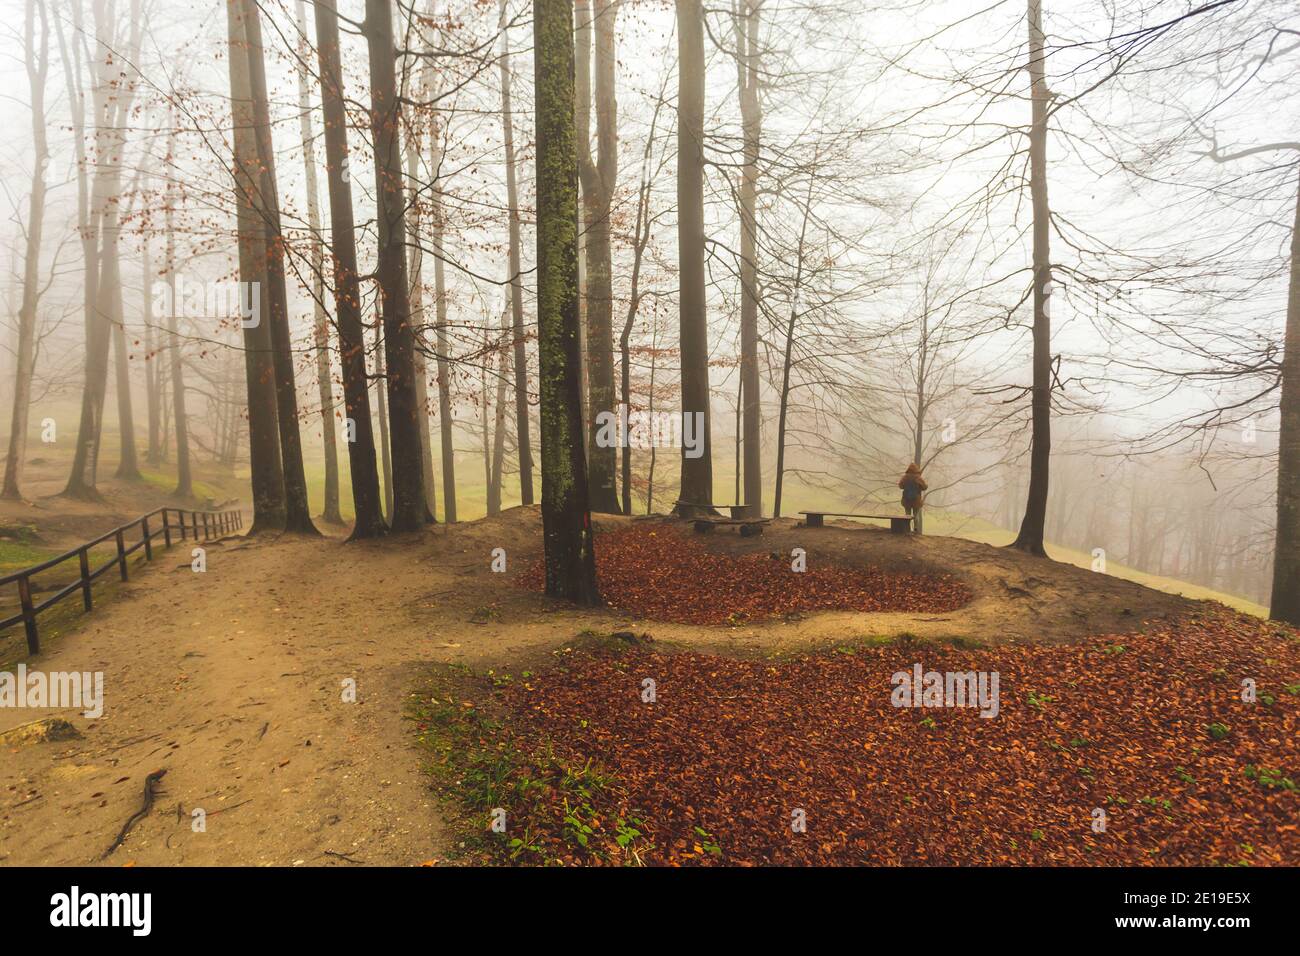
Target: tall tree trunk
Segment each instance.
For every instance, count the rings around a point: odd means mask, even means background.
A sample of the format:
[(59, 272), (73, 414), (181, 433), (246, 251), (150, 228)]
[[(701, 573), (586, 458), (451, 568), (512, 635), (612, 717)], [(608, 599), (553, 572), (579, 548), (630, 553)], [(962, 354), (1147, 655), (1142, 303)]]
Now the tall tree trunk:
[(777, 449), (775, 473), (773, 516), (777, 518), (781, 517), (782, 498), (785, 468), (785, 441), (791, 380), (793, 342), (797, 313), (796, 307), (792, 304), (786, 330), (786, 338), (782, 370), (782, 381), (779, 399)]
[[(27, 0), (24, 24), (24, 50), (31, 97), (31, 120), (34, 146), (32, 184), (29, 198), (21, 305), (19, 305), (12, 416), (1, 498), (21, 499), (20, 480), (25, 455), (32, 383), (36, 356), (37, 306), (39, 298), (39, 263), (46, 193), (44, 174), (48, 158), (44, 96), (49, 64), (49, 24), (44, 0)], [(35, 41), (35, 24), (39, 9), (40, 33), (39, 48)]]
[[(918, 352), (915, 399), (915, 412), (913, 422), (913, 438), (912, 459), (920, 468), (924, 469), (925, 463), (923, 459), (925, 436), (925, 423), (929, 400), (927, 396), (929, 351), (929, 312), (930, 308), (929, 285), (927, 281), (923, 295), (920, 337)], [(923, 534), (923, 522), (924, 508), (917, 508), (914, 513), (913, 524), (915, 533)]]
[[(259, 293), (259, 313), (242, 325), (249, 431), (250, 476), (254, 515), (247, 534), (253, 535), (284, 530), (286, 515), (284, 484), (279, 438), (278, 416), (267, 298)], [(234, 191), (236, 204), (240, 282), (245, 289), (264, 289), (267, 264), (265, 229), (256, 209), (259, 164), (253, 127), (254, 115), (249, 82), (248, 45), (244, 37), (242, 0), (227, 0), (228, 54), (231, 91)], [(167, 419), (164, 407), (163, 455), (167, 447)]]
[(118, 411), (120, 448), (119, 463), (114, 477), (124, 480), (137, 480), (141, 478), (135, 441), (128, 347), (126, 340), (120, 274), (120, 255), (114, 253), (118, 263), (111, 269), (115, 279), (116, 292), (113, 303), (114, 315), (112, 322), (113, 350), (114, 354), (116, 400)]
[(355, 518), (351, 539), (371, 538), (383, 534), (386, 529), (381, 509), (366, 363), (365, 335), (362, 320), (348, 154), (347, 123), (340, 61), (338, 20), (334, 0), (314, 0), (316, 35), (320, 66), (328, 189), (329, 193), (335, 305), (343, 383), (350, 472)]
[[(408, 217), (407, 222), (409, 258), (408, 265), (409, 291), (414, 348), (416, 414), (419, 428), (422, 478), (425, 494), (425, 521), (430, 523), (436, 522), (436, 485), (433, 466), (432, 441), (428, 403), (428, 380), (425, 332), (427, 325), (424, 312), (423, 257), (420, 237), (421, 225), (421, 202), (419, 176), (419, 159), (423, 133), (421, 119), (413, 107), (407, 114), (407, 138), (404, 143), (406, 174), (409, 185)], [(424, 57), (419, 65), (416, 97), (421, 100), (428, 95), (431, 58)], [(405, 86), (410, 70), (402, 72)]]
[(146, 462), (152, 466), (157, 466), (162, 460), (160, 443), (161, 435), (161, 403), (159, 370), (162, 365), (158, 350), (158, 336), (154, 324), (157, 317), (153, 311), (153, 284), (155, 280), (148, 236), (143, 234), (141, 244), (142, 286), (142, 304), (144, 319), (144, 334), (146, 382), (146, 399), (148, 428)]
[(1044, 543), (1050, 458), (1051, 370), (1049, 297), (1051, 284), (1050, 239), (1050, 208), (1048, 204), (1046, 150), (1048, 112), (1050, 95), (1044, 77), (1044, 40), (1041, 23), (1041, 0), (1028, 0), (1029, 70), (1031, 81), (1032, 119), (1029, 142), (1030, 158), (1030, 183), (1033, 217), (1033, 369), (1030, 479), (1026, 509), (1017, 537), (1010, 547), (1045, 557)]
[(376, 319), (374, 336), (375, 368), (375, 376), (377, 392), (377, 406), (384, 505), (385, 513), (391, 521), (394, 505), (394, 494), (392, 474), (391, 442), (385, 384), (386, 371), (383, 338), (382, 312)]
[[(457, 520), (454, 444), (454, 423), (450, 389), (450, 366), (447, 328), (448, 316), (444, 261), (445, 216), (441, 193), (441, 184), (435, 182), (432, 192), (431, 230), (434, 253), (435, 295), (435, 329), (437, 381), (444, 506), (444, 521), (454, 524)], [(435, 113), (431, 137), (431, 167), (437, 179), (441, 176), (442, 154), (441, 129)]]
[(480, 396), (481, 400), (480, 419), (481, 449), (483, 457), (486, 499), (488, 508), (492, 507), (491, 433), (489, 422), (491, 403), (488, 379), (491, 348), (491, 332), (486, 320), (483, 329), (483, 344), (482, 361), (480, 365)]
[(521, 503), (528, 506), (534, 503), (528, 396), (528, 371), (523, 310), (523, 290), (521, 256), (521, 226), (515, 166), (516, 161), (514, 146), (507, 0), (501, 0), (499, 7), (499, 25), (503, 47), (500, 59), (503, 134), (509, 227), (509, 260), (515, 391), (516, 431), (520, 473)]
[[(604, 513), (620, 513), (616, 484), (617, 448), (613, 443), (600, 444), (596, 439), (602, 428), (601, 413), (616, 413), (613, 367), (612, 316), (613, 299), (610, 213), (617, 176), (617, 128), (615, 23), (618, 4), (609, 0), (577, 0), (576, 114), (578, 159), (587, 260), (584, 279), (588, 386), (587, 445), (592, 511)], [(594, 91), (597, 119), (597, 160), (591, 158), (590, 113)], [(595, 35), (595, 78), (593, 91), (591, 55), (593, 26)]]
[(1291, 257), (1282, 371), (1278, 467), (1277, 518), (1273, 576), (1270, 603), (1270, 617), (1300, 627), (1300, 192), (1298, 192), (1291, 247)]
[(267, 248), (267, 281), (263, 291), (269, 302), (269, 319), (275, 377), (279, 434), (284, 481), (285, 531), (318, 535), (311, 518), (300, 437), (292, 345), (288, 317), (288, 303), (284, 269), (284, 239), (282, 230), (264, 59), (264, 49), (257, 0), (242, 0), (251, 96), (254, 116), (254, 135), (261, 172), (255, 206), (265, 228)]
[(405, 205), (400, 138), (401, 110), (397, 93), (391, 0), (365, 0), (366, 15), (363, 30), (369, 49), (371, 107), (370, 120), (375, 152), (378, 240), (378, 262), (376, 270), (382, 304), (385, 376), (391, 444), (393, 499), (389, 525), (394, 533), (423, 529), (426, 517), (415, 379), (414, 346), (405, 253)]
[[(815, 172), (810, 171), (807, 197), (804, 204), (801, 227), (797, 250), (796, 274), (793, 287), (787, 328), (782, 371), (782, 383), (779, 398), (778, 431), (773, 516), (780, 517), (781, 513), (785, 468), (785, 444), (790, 394), (792, 389), (793, 343), (799, 310), (805, 258), (805, 245), (808, 225), (811, 217), (812, 197)], [(812, 169), (816, 169), (816, 155)]]
[(743, 462), (743, 500), (753, 517), (762, 515), (761, 404), (758, 355), (757, 189), (762, 115), (759, 94), (759, 36), (762, 0), (733, 0), (736, 4), (733, 14), (737, 40), (737, 72), (743, 135), (743, 164), (739, 195), (741, 230), (740, 242), (741, 320), (741, 395), (743, 402), (742, 426)]
[[(630, 339), (642, 296), (640, 279), (645, 250), (650, 240), (653, 224), (650, 206), (652, 191), (652, 176), (651, 167), (660, 111), (663, 100), (661, 96), (654, 110), (644, 147), (640, 180), (638, 188), (636, 214), (633, 232), (633, 259), (630, 280), (628, 307), (620, 337), (620, 395), (622, 408), (631, 411), (630, 356)], [(630, 442), (624, 442), (621, 454), (621, 501), (624, 514), (632, 515), (632, 450)], [(653, 398), (655, 358), (652, 351), (649, 404), (653, 409)], [(649, 493), (647, 499), (647, 511), (649, 507)]]
[(702, 442), (699, 457), (692, 457), (683, 441), (679, 499), (674, 511), (687, 517), (698, 511), (712, 511), (711, 427), (705, 277), (704, 205), (703, 200), (704, 170), (703, 140), (705, 65), (703, 36), (704, 30), (702, 0), (676, 0), (679, 62), (677, 199), (678, 203), (679, 305), (682, 416), (700, 416), (703, 426), (696, 437)]
[(313, 324), (318, 392), (320, 403), (325, 472), (324, 505), (321, 517), (326, 523), (341, 524), (338, 457), (329, 345), (329, 317), (325, 307), (324, 256), (320, 217), (315, 144), (312, 127), (307, 66), (309, 51), (304, 0), (297, 0), (296, 7), (297, 24), (302, 38), (297, 70), (301, 136), (305, 169), (308, 224), (311, 235), (311, 262), (314, 309)]
[[(121, 162), (126, 143), (125, 130), (134, 98), (134, 86), (125, 82), (116, 57), (103, 52), (95, 61), (95, 82), (92, 90), (95, 114), (96, 166), (88, 215), (90, 241), (101, 244), (92, 258), (97, 272), (93, 283), (87, 275), (87, 342), (81, 410), (73, 466), (64, 495), (92, 500), (98, 500), (97, 480), (115, 301), (120, 303), (120, 272), (117, 253), (120, 231), (118, 198), (121, 192)], [(116, 12), (116, 6), (97, 0), (93, 6), (96, 50), (105, 51), (117, 49), (119, 44), (111, 18)], [(126, 61), (135, 62), (141, 42), (140, 0), (133, 0), (127, 19), (131, 35), (126, 44)], [(77, 40), (83, 36), (74, 19)]]
[[(188, 499), (193, 497), (189, 441), (189, 426), (186, 408), (186, 394), (178, 322), (179, 309), (173, 294), (168, 317), (170, 375), (173, 393), (172, 401), (177, 450), (177, 485), (173, 493), (175, 498)], [(177, 202), (169, 180), (165, 210), (166, 252), (166, 270), (174, 289), (176, 270), (174, 212)], [(172, 130), (169, 134), (168, 155), (175, 156), (174, 135), (175, 122), (173, 117)]]
[[(161, 418), (160, 460), (165, 463), (169, 460), (169, 453), (171, 434), (171, 405), (167, 390), (169, 379), (166, 368), (161, 359), (161, 347), (160, 350), (160, 363), (159, 380), (161, 388), (160, 392)], [(277, 476), (281, 475), (278, 469), (278, 441), (274, 435), (274, 428), (272, 428), (272, 437), (277, 443), (276, 448)], [(282, 495), (282, 477), (279, 481), (277, 495)], [(245, 336), (245, 353), (247, 358), (248, 350), (248, 340)], [(273, 391), (270, 397), (273, 403)], [(251, 525), (249, 534), (253, 533)], [(241, 275), (243, 269), (241, 264)]]
[(493, 447), (487, 498), (487, 511), (489, 516), (499, 514), (502, 504), (502, 480), (504, 463), (507, 386), (508, 345), (511, 337), (508, 314), (503, 311), (501, 326), (502, 331), (498, 354)]
[[(129, 349), (125, 325), (125, 313), (120, 271), (120, 242), (114, 246), (113, 264), (115, 291), (113, 302), (114, 314), (112, 318), (113, 351), (114, 355), (116, 402), (118, 409), (120, 450), (118, 467), (114, 476), (120, 480), (141, 480), (135, 436)], [(141, 171), (137, 168), (131, 191), (138, 192)], [(147, 166), (148, 158), (147, 153), (142, 162)]]
[(577, 179), (575, 163), (573, 18), (571, 0), (535, 0), (533, 13), (537, 200), (537, 270), (541, 416), (542, 502), (547, 594), (587, 605), (599, 604), (582, 440), (577, 263)]
[[(647, 411), (653, 421), (655, 399), (655, 384), (657, 369), (658, 330), (657, 317), (652, 337), (651, 362), (648, 389)], [(649, 462), (647, 470), (646, 514), (653, 514), (653, 507), (654, 478), (656, 461), (656, 445), (652, 442), (650, 450)]]
[[(624, 409), (631, 410), (630, 381), (630, 339), (640, 300), (640, 275), (644, 252), (650, 233), (648, 164), (654, 129), (653, 123), (646, 151), (647, 161), (639, 191), (636, 218), (633, 235), (634, 247), (628, 308), (620, 338), (620, 404)], [(631, 442), (624, 442), (621, 453), (621, 501), (623, 514), (632, 515), (631, 491), (632, 487)]]

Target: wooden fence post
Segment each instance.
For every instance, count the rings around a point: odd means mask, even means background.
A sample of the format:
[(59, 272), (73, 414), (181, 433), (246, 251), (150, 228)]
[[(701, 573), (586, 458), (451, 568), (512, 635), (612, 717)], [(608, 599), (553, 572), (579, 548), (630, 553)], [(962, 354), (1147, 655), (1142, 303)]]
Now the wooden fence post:
[(209, 516), (207, 512), (203, 512), (203, 518), (204, 542), (210, 539), (210, 533)]
[(141, 518), (144, 547), (146, 560), (152, 561), (152, 551), (151, 536), (149, 526), (148, 515)]
[(120, 575), (123, 582), (127, 581), (129, 576), (128, 571), (124, 541), (122, 528), (118, 528), (115, 533), (115, 537), (118, 555), (117, 560), (120, 566)]
[(93, 606), (92, 589), (87, 548), (83, 547), (79, 552), (80, 577), (84, 608), (86, 612), (91, 611)]
[(165, 547), (170, 548), (171, 544), (171, 537), (170, 526), (168, 518), (168, 508), (162, 508), (163, 530)]
[(40, 647), (35, 614), (31, 595), (30, 580), (26, 575), (18, 579), (18, 587), (29, 652), (33, 655), (39, 653)]

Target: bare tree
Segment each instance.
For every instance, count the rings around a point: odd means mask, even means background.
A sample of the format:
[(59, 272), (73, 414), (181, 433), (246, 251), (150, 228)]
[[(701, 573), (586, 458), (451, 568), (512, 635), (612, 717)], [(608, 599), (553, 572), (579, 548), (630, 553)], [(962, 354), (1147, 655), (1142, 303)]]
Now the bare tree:
[[(613, 344), (612, 339), (613, 286), (610, 220), (618, 173), (617, 103), (615, 89), (616, 48), (615, 39), (618, 4), (612, 0), (576, 0), (576, 109), (578, 164), (582, 196), (586, 266), (584, 278), (588, 383), (587, 442), (592, 510), (612, 514), (620, 511), (616, 487), (617, 451), (613, 444), (596, 441), (600, 428), (597, 415), (614, 412)], [(591, 156), (590, 114), (594, 92), (597, 122), (597, 159)], [(595, 79), (592, 83), (592, 33), (595, 37)]]
[(512, 103), (508, 9), (507, 0), (500, 0), (498, 25), (502, 40), (502, 51), (500, 57), (501, 107), (507, 195), (509, 243), (510, 296), (513, 342), (516, 432), (520, 475), (521, 503), (528, 506), (534, 503), (528, 396), (528, 368), (523, 309), (523, 286), (521, 256), (521, 222), (517, 184)]
[(352, 539), (373, 538), (386, 530), (382, 515), (369, 396), (352, 201), (346, 114), (340, 59), (338, 18), (334, 0), (315, 0), (315, 23), (320, 70), (328, 189), (329, 193), (335, 312), (342, 369), (350, 471), (355, 517)]
[[(286, 510), (270, 327), (267, 317), (268, 302), (259, 294), (259, 313), (242, 324), (245, 362), (253, 516), (249, 535), (284, 529)], [(266, 233), (258, 212), (256, 196), (260, 188), (247, 48), (240, 0), (227, 0), (228, 62), (230, 80), (233, 160), (232, 167), (235, 200), (240, 280), (246, 288), (263, 288), (267, 268)], [(174, 276), (169, 273), (168, 281), (174, 285)]]
[[(85, 370), (77, 443), (71, 472), (64, 494), (73, 497), (98, 500), (97, 475), (108, 372), (108, 357), (114, 321), (121, 322), (121, 299), (119, 254), (120, 216), (117, 200), (121, 191), (121, 160), (126, 144), (126, 130), (136, 91), (136, 82), (117, 66), (120, 24), (112, 22), (117, 6), (104, 0), (95, 0), (93, 5), (96, 54), (93, 64), (92, 98), (95, 122), (96, 165), (86, 219), (90, 245), (102, 243), (87, 263), (87, 324)], [(125, 45), (127, 62), (138, 60), (142, 30), (140, 0), (133, 0), (126, 18), (129, 32)], [(80, 33), (80, 26), (74, 19), (74, 26)]]
[(313, 282), (312, 295), (314, 307), (313, 326), (325, 467), (324, 505), (321, 520), (333, 524), (341, 524), (339, 476), (334, 404), (329, 343), (329, 318), (325, 308), (324, 269), (324, 254), (319, 205), (315, 143), (312, 126), (307, 64), (307, 25), (303, 0), (296, 0), (297, 25), (302, 39), (297, 67), (298, 93), (302, 147), (305, 171), (308, 221), (311, 248), (310, 261)]
[(250, 94), (254, 123), (253, 127), (260, 173), (254, 206), (266, 232), (267, 261), (265, 294), (268, 300), (268, 314), (276, 388), (277, 415), (284, 480), (285, 530), (298, 533), (318, 534), (311, 518), (302, 453), (284, 266), (285, 244), (281, 221), (260, 18), (256, 0), (241, 0), (246, 43)]
[(370, 124), (375, 153), (376, 193), (379, 207), (378, 222), (379, 259), (376, 274), (382, 301), (384, 368), (391, 440), (393, 495), (390, 528), (396, 532), (420, 530), (429, 518), (424, 492), (414, 349), (405, 248), (406, 235), (401, 142), (401, 104), (397, 92), (392, 6), (390, 0), (367, 0), (363, 32), (368, 43), (370, 66)]
[[(21, 302), (19, 309), (15, 364), (13, 405), (2, 496), (11, 499), (21, 499), (20, 480), (26, 444), (32, 385), (36, 356), (37, 310), (39, 298), (39, 269), (46, 194), (45, 171), (49, 156), (46, 133), (45, 88), (49, 67), (49, 31), (48, 16), (44, 0), (27, 0), (24, 19), (25, 66), (29, 82), (31, 119), (34, 153), (31, 191), (29, 195)], [(40, 24), (39, 37), (37, 42), (35, 25), (38, 15)]]

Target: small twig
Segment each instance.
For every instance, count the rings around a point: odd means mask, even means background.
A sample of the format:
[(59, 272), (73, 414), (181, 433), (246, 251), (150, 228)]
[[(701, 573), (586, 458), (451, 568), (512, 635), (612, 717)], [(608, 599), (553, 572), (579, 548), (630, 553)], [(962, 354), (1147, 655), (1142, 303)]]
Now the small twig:
[(365, 861), (360, 860), (343, 853), (339, 853), (331, 850), (326, 850), (323, 855), (332, 856), (354, 863), (364, 865)]
[(102, 855), (100, 859), (107, 859), (124, 841), (127, 835), (137, 822), (148, 814), (151, 810), (158, 791), (157, 787), (158, 783), (167, 772), (165, 768), (154, 771), (145, 777), (144, 794), (142, 807), (127, 820), (114, 842), (110, 846)]
[(246, 804), (252, 802), (251, 798), (235, 804), (219, 808), (215, 810), (207, 812), (206, 815), (208, 817), (237, 808)]

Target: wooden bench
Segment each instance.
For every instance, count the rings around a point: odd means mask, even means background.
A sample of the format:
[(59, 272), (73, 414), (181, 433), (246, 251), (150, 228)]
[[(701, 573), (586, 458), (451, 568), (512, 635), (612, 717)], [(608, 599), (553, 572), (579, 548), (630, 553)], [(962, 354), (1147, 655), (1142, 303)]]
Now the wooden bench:
[(761, 535), (763, 527), (771, 519), (757, 518), (722, 518), (700, 517), (693, 519), (694, 530), (698, 533), (710, 533), (718, 527), (724, 527), (737, 526), (742, 537)]
[(808, 527), (823, 527), (825, 517), (866, 518), (890, 521), (890, 530), (894, 533), (906, 533), (911, 530), (913, 519), (909, 516), (820, 512), (814, 511), (802, 511), (798, 513), (806, 516), (806, 523)]

